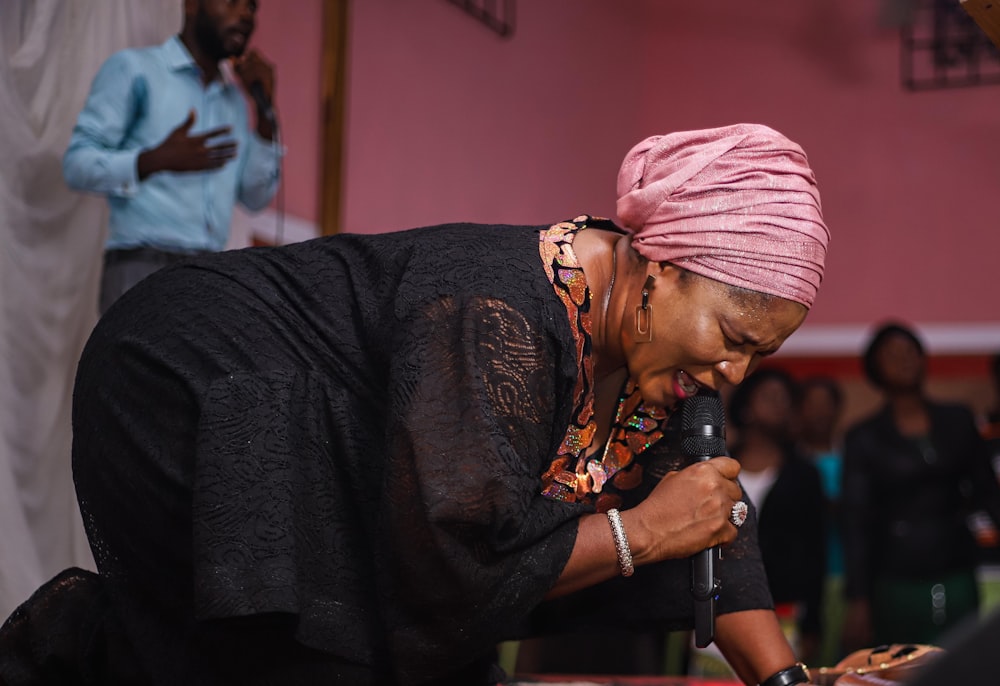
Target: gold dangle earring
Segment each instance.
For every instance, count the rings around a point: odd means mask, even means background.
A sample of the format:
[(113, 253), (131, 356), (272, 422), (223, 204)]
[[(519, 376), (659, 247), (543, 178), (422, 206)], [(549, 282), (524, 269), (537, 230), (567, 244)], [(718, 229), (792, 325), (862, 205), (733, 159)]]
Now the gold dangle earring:
[(653, 313), (652, 308), (649, 303), (649, 291), (653, 286), (655, 280), (655, 276), (649, 275), (646, 280), (641, 292), (641, 304), (636, 306), (635, 313), (635, 323), (633, 333), (633, 340), (637, 343), (646, 343), (652, 341), (652, 317)]

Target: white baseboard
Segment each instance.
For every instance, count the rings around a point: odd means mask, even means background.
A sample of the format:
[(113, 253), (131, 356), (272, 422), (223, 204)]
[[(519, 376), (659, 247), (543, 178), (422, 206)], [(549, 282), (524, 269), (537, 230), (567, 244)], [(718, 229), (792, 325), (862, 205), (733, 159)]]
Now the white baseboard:
[(269, 208), (257, 213), (251, 213), (238, 206), (234, 211), (228, 249), (246, 247), (258, 242), (275, 245), (294, 243), (312, 239), (320, 235), (319, 228), (315, 222), (287, 214), (280, 217), (273, 209)]
[[(862, 354), (876, 326), (867, 324), (805, 324), (788, 339), (776, 355), (785, 357), (858, 356)], [(943, 355), (980, 355), (1000, 352), (1000, 322), (948, 323), (916, 323), (911, 324), (930, 354)], [(269, 244), (288, 244), (317, 238), (321, 234), (315, 222), (286, 214), (282, 219), (270, 208), (252, 215), (238, 206), (234, 212), (231, 236), (227, 248), (245, 247), (254, 244), (254, 240)]]
[[(910, 324), (924, 344), (928, 353), (938, 355), (971, 355), (1000, 353), (1000, 322), (948, 323), (917, 323)], [(784, 343), (778, 354), (782, 356), (860, 356), (878, 325), (858, 324), (826, 325), (821, 324), (813, 325), (805, 324)]]

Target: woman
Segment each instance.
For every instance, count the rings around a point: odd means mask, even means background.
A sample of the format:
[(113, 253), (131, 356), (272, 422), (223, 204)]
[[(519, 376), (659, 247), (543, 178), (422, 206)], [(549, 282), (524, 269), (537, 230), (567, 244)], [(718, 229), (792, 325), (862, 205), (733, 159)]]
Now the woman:
[(920, 340), (909, 327), (889, 322), (875, 332), (864, 354), (864, 368), (869, 381), (883, 392), (885, 404), (877, 413), (853, 425), (845, 436), (843, 497), (846, 595), (849, 601), (843, 636), (848, 650), (870, 643), (936, 643), (947, 630), (976, 614), (979, 600), (975, 574), (976, 546), (965, 520), (970, 506), (978, 504), (1000, 523), (1000, 493), (971, 411), (963, 405), (934, 402), (924, 392), (926, 357)]
[(844, 408), (844, 394), (839, 382), (833, 377), (819, 375), (805, 378), (801, 381), (802, 397), (799, 410), (798, 447), (800, 453), (817, 468), (820, 474), (825, 503), (827, 531), (826, 577), (824, 591), (823, 644), (818, 664), (835, 665), (843, 656), (840, 644), (845, 603), (843, 597), (843, 551), (840, 523), (842, 518), (840, 498), (842, 481), (842, 435), (839, 427)]
[(27, 643), (52, 606), (73, 607), (109, 668), (164, 683), (488, 683), (495, 643), (565, 621), (691, 623), (688, 556), (711, 545), (726, 545), (716, 641), (747, 683), (793, 684), (804, 679), (770, 609), (751, 519), (740, 530), (738, 465), (726, 457), (679, 468), (657, 481), (642, 466), (665, 450), (661, 429), (671, 408), (688, 396), (735, 383), (801, 325), (821, 280), (828, 237), (813, 176), (801, 148), (765, 126), (736, 126), (649, 138), (630, 151), (619, 174), (619, 215), (630, 232), (585, 216), (549, 227), (443, 226), (375, 236), (335, 236), (290, 246), (205, 256), (159, 273), (127, 293), (100, 322), (81, 360), (75, 395), (74, 469), (80, 503), (101, 576), (72, 572), (53, 581), (10, 619), (0, 644)]
[(737, 439), (730, 452), (741, 465), (740, 481), (750, 499), (757, 507), (759, 545), (772, 597), (779, 611), (790, 621), (796, 639), (793, 643), (799, 658), (815, 664), (822, 633), (822, 602), (826, 555), (826, 521), (820, 472), (794, 449), (796, 412), (800, 398), (800, 389), (792, 377), (778, 368), (760, 369), (734, 391), (729, 404), (730, 425), (735, 429)]

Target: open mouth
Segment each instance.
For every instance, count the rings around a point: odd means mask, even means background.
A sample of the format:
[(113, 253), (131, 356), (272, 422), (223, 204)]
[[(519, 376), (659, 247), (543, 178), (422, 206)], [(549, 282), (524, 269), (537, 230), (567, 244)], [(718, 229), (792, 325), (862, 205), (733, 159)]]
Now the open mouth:
[(675, 391), (679, 399), (682, 399), (695, 395), (700, 388), (700, 384), (696, 381), (683, 370), (678, 370), (675, 375), (674, 380)]

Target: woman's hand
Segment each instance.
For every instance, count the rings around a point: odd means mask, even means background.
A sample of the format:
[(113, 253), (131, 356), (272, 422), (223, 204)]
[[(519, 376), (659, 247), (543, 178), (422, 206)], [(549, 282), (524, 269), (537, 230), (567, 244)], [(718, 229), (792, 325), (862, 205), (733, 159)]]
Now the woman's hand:
[[(620, 513), (634, 564), (639, 565), (671, 558), (683, 558), (715, 545), (729, 543), (736, 537), (737, 529), (729, 520), (734, 503), (741, 498), (742, 491), (736, 480), (739, 470), (739, 463), (729, 457), (718, 457), (666, 475), (640, 505)], [(580, 518), (573, 551), (556, 584), (545, 597), (552, 599), (601, 582), (620, 574), (620, 569), (614, 542), (606, 514), (591, 514)]]
[(742, 498), (742, 491), (736, 480), (740, 470), (739, 463), (730, 457), (719, 457), (691, 465), (685, 469), (667, 474), (644, 501), (636, 507), (621, 513), (630, 543), (635, 564), (644, 564), (667, 559), (687, 557), (712, 546), (732, 542), (737, 534), (737, 528), (730, 520), (733, 504)]

